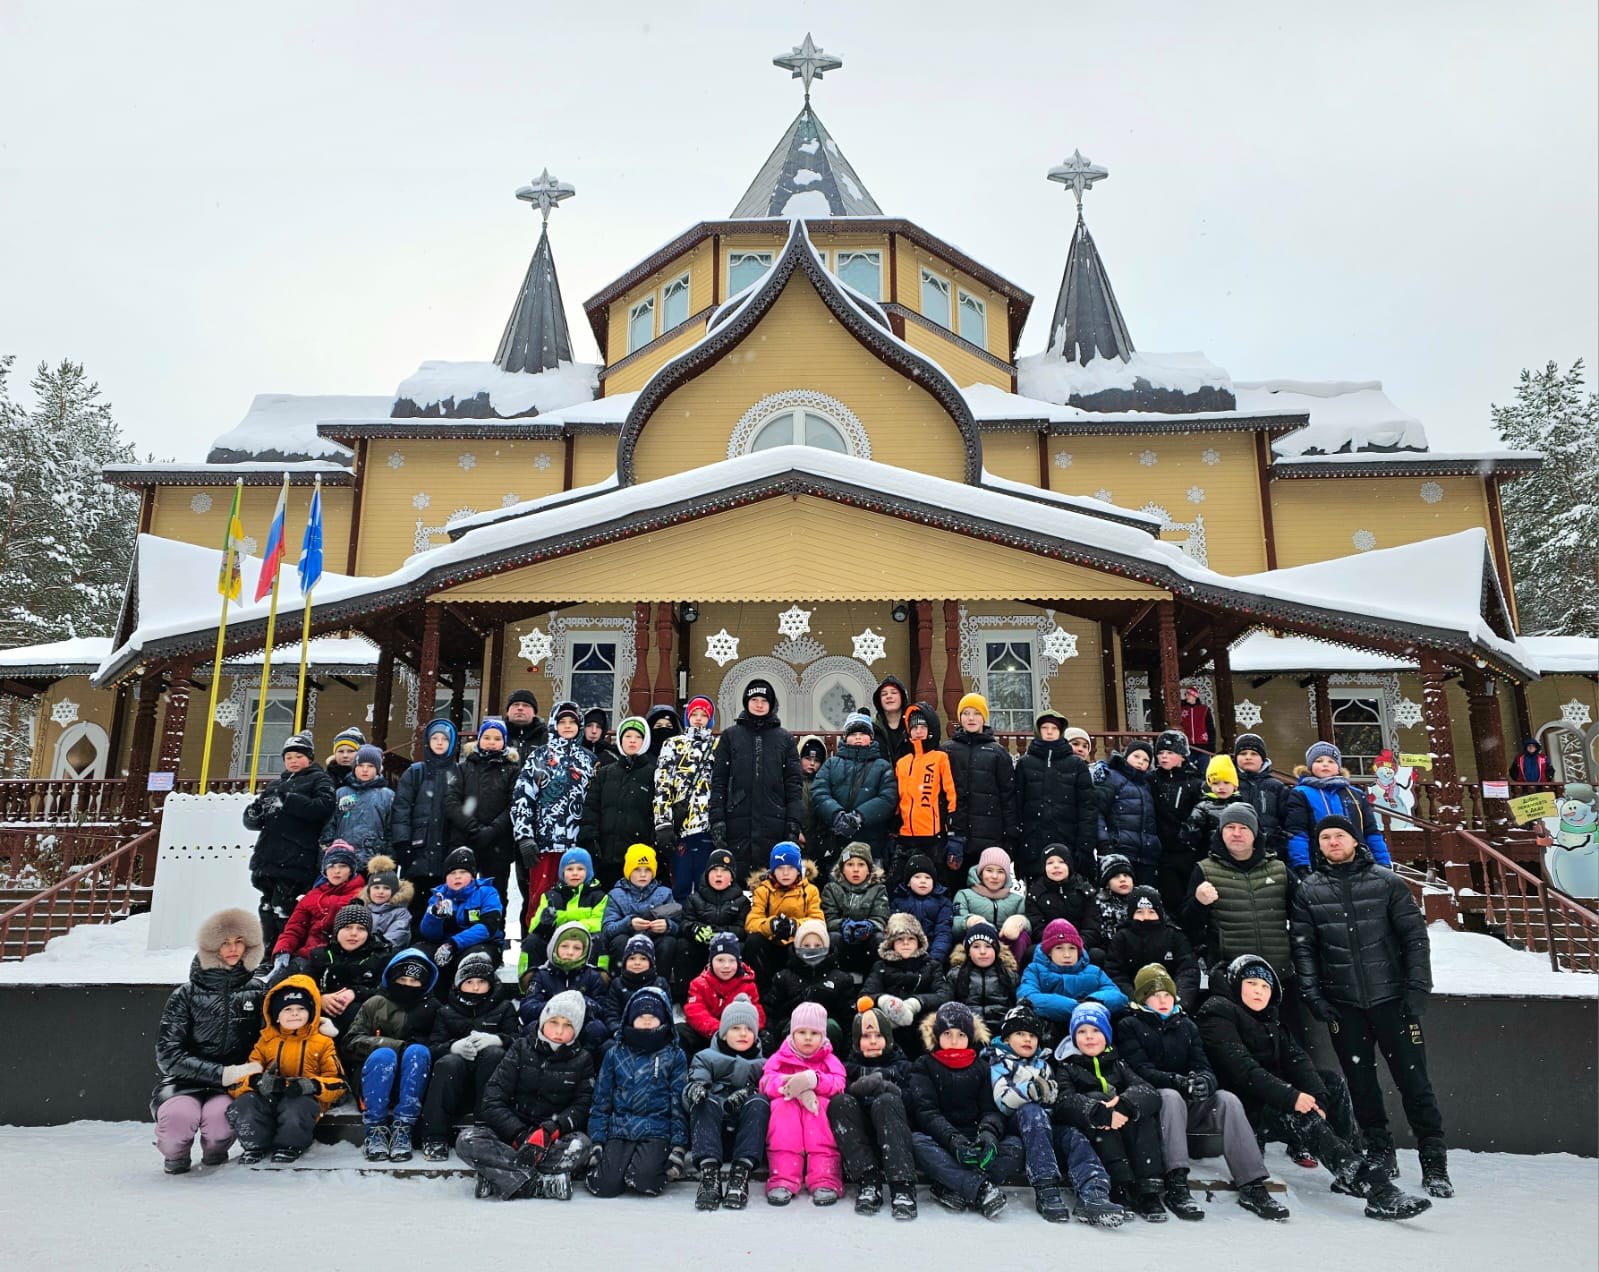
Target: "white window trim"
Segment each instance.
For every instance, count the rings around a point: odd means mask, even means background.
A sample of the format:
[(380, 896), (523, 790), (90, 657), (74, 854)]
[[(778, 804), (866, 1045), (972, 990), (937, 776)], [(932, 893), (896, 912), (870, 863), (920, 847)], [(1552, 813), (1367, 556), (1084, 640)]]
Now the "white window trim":
[(760, 260), (763, 265), (763, 272), (770, 270), (774, 262), (775, 256), (771, 251), (747, 250), (729, 250), (726, 258), (725, 273), (728, 295), (732, 296), (742, 291), (751, 284), (735, 289), (732, 284), (732, 274), (735, 263), (751, 258)]
[[(1392, 713), (1395, 697), (1393, 684), (1385, 680), (1339, 684), (1330, 684), (1328, 688), (1329, 710), (1336, 716), (1339, 702), (1361, 699), (1374, 700), (1377, 704), (1378, 718), (1382, 736), (1383, 748), (1396, 754), (1400, 750), (1392, 718)], [(1314, 715), (1314, 699), (1312, 695), (1312, 715)]]
[[(691, 315), (691, 293), (689, 272), (685, 272), (678, 277), (667, 281), (660, 289), (660, 306), (658, 312), (660, 316), (661, 335), (685, 323)], [(681, 284), (685, 298), (684, 318), (667, 327), (667, 306), (669, 289)]]
[(569, 698), (573, 642), (614, 641), (616, 645), (615, 680), (611, 710), (611, 722), (613, 729), (626, 714), (632, 679), (636, 671), (636, 651), (633, 637), (634, 619), (630, 617), (582, 617), (566, 618), (552, 614), (549, 621), (549, 630), (554, 643), (552, 655), (546, 662), (546, 673), (560, 700)]
[[(245, 715), (240, 719), (237, 734), (239, 741), (233, 757), (233, 778), (248, 777), (252, 758), (250, 752), (254, 736), (258, 707), (258, 689), (252, 685), (245, 694)], [(297, 687), (281, 688), (269, 687), (266, 695), (269, 702), (293, 706), (298, 696)], [(260, 752), (261, 770), (270, 772), (281, 756), (268, 748)], [(243, 678), (236, 678), (236, 684), (243, 684)]]
[[(957, 288), (956, 315), (955, 333), (980, 348), (987, 350), (987, 309), (986, 302), (982, 297), (963, 288)], [(961, 331), (961, 314), (967, 301), (975, 305), (983, 328), (983, 339), (973, 340)]]
[[(878, 274), (876, 299), (880, 302), (884, 294), (883, 263), (883, 252), (879, 249), (839, 249), (835, 256), (835, 274), (838, 274), (838, 257), (842, 256), (870, 258), (876, 266)], [(842, 278), (841, 274), (837, 275)]]
[[(49, 774), (51, 780), (76, 779), (105, 779), (112, 758), (109, 754), (109, 739), (105, 729), (95, 722), (80, 720), (65, 728), (57, 741), (51, 763)], [(68, 753), (75, 748), (78, 742), (85, 739), (95, 748), (96, 756), (93, 762), (83, 770), (73, 770), (67, 759)]]
[[(656, 297), (652, 294), (629, 308), (626, 335), (629, 354), (649, 343), (655, 338)], [(646, 310), (650, 316), (650, 337), (634, 343), (634, 325), (637, 318)]]
[(730, 437), (727, 454), (730, 459), (748, 454), (758, 432), (770, 419), (789, 410), (802, 409), (827, 417), (843, 434), (850, 455), (870, 460), (872, 454), (870, 440), (860, 419), (846, 404), (831, 396), (815, 390), (793, 389), (772, 394), (757, 401), (743, 414)]
[[(954, 306), (954, 288), (951, 280), (942, 276), (925, 266), (919, 266), (919, 277), (918, 301), (922, 309), (922, 316), (949, 331), (956, 330), (952, 325), (955, 315)], [(940, 321), (925, 312), (925, 287), (930, 280), (942, 288), (946, 305), (945, 321)]]
[[(989, 697), (986, 645), (998, 641), (1021, 644), (1029, 648), (1033, 687), (1033, 702), (1030, 712), (1034, 715), (1048, 706), (1047, 679), (1043, 674), (1043, 654), (1036, 627), (981, 627), (976, 632), (976, 680), (984, 697)], [(1030, 719), (1024, 727), (1031, 728)]]

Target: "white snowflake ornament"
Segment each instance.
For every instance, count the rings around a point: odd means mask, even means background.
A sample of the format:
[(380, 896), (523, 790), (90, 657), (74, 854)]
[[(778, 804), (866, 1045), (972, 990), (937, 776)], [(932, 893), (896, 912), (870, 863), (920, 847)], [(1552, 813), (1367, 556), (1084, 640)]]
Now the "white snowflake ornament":
[(413, 496), (411, 501), (413, 508), (419, 511), (427, 509), (431, 503), (431, 498), (426, 492), (419, 492)]
[(1094, 492), (1094, 498), (1106, 503), (1114, 503), (1113, 495), (1111, 491), (1102, 487)]
[(1263, 718), (1262, 711), (1259, 705), (1246, 698), (1239, 701), (1235, 704), (1235, 721), (1237, 725), (1247, 730), (1251, 730), (1259, 726)]
[(796, 604), (779, 614), (778, 627), (779, 634), (790, 639), (796, 639), (810, 632), (810, 617), (814, 611), (802, 609)]
[(1056, 467), (1064, 469), (1071, 467), (1073, 460), (1072, 454), (1062, 451), (1055, 454), (1054, 463)]
[(464, 471), (469, 471), (476, 467), (477, 463), (477, 458), (473, 452), (463, 452), (458, 458), (458, 466)]
[(215, 722), (223, 728), (231, 729), (235, 728), (239, 721), (241, 712), (240, 703), (232, 698), (218, 703), (215, 714)]
[(77, 703), (69, 699), (63, 698), (53, 705), (51, 712), (51, 718), (53, 722), (63, 726), (70, 725), (79, 719), (79, 707)]
[(1402, 728), (1412, 728), (1420, 724), (1423, 718), (1423, 712), (1420, 704), (1405, 697), (1400, 697), (1393, 705), (1391, 712), (1391, 717), (1395, 725)]
[(1576, 698), (1561, 706), (1561, 718), (1564, 723), (1577, 728), (1586, 728), (1591, 722), (1591, 712), (1589, 706)]
[(882, 635), (868, 627), (863, 632), (852, 637), (853, 647), (853, 656), (869, 666), (885, 656), (885, 641)]
[(190, 508), (197, 514), (204, 514), (210, 511), (213, 505), (212, 495), (204, 492), (196, 493), (191, 499)]
[(546, 661), (553, 651), (553, 640), (547, 632), (539, 628), (533, 628), (520, 638), (518, 647), (519, 655), (527, 663), (536, 666)]
[(1053, 629), (1045, 633), (1042, 640), (1042, 648), (1046, 656), (1058, 664), (1078, 655), (1077, 645), (1078, 637), (1057, 624)]
[(1139, 453), (1138, 459), (1141, 466), (1154, 466), (1158, 461), (1158, 455), (1153, 449), (1146, 449)]
[(1433, 481), (1429, 481), (1422, 484), (1419, 490), (1419, 494), (1422, 500), (1429, 504), (1436, 504), (1444, 498), (1444, 490), (1440, 483)]
[(1209, 466), (1213, 466), (1217, 464), (1221, 461), (1221, 454), (1214, 447), (1204, 449), (1201, 455), (1202, 462)]
[(534, 457), (533, 464), (537, 470), (542, 471), (549, 469), (553, 462), (549, 454), (541, 452)]
[(370, 724), (374, 722), (374, 704), (368, 703), (366, 707), (366, 723)]
[(1357, 529), (1351, 537), (1351, 542), (1358, 551), (1364, 552), (1373, 549), (1377, 542), (1376, 537), (1371, 531), (1364, 529)]
[(405, 465), (406, 459), (404, 454), (400, 451), (396, 450), (389, 453), (386, 460), (388, 467), (393, 470), (397, 470)]
[(520, 502), (518, 495), (514, 492), (508, 492), (502, 496), (501, 505), (502, 508), (509, 508)]
[(728, 633), (724, 627), (716, 633), (706, 636), (706, 657), (721, 667), (738, 658), (738, 650), (739, 638)]
[(1186, 498), (1190, 503), (1197, 504), (1204, 502), (1206, 494), (1203, 488), (1197, 485), (1191, 485), (1186, 492)]

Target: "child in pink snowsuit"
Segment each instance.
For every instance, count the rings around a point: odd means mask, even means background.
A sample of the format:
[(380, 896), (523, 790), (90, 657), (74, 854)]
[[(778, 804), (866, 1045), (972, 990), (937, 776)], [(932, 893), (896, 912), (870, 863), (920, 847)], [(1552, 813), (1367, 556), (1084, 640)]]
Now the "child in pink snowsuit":
[(843, 1190), (840, 1154), (827, 1118), (827, 1103), (845, 1087), (846, 1073), (826, 1037), (826, 1010), (821, 1004), (806, 1002), (795, 1007), (790, 1017), (790, 1035), (766, 1063), (758, 1088), (771, 1102), (767, 1141), (769, 1175), (765, 1194), (770, 1205), (786, 1205), (807, 1184), (815, 1206), (835, 1204)]

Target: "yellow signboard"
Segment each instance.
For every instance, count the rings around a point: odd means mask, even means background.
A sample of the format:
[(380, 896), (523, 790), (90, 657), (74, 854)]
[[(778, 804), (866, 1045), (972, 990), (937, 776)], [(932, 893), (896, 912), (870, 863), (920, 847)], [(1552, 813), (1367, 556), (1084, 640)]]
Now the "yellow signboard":
[(1525, 824), (1557, 813), (1557, 803), (1554, 793), (1550, 791), (1541, 791), (1509, 800), (1509, 808), (1516, 824)]
[(1428, 771), (1432, 770), (1432, 756), (1427, 753), (1401, 753), (1398, 758), (1399, 766)]

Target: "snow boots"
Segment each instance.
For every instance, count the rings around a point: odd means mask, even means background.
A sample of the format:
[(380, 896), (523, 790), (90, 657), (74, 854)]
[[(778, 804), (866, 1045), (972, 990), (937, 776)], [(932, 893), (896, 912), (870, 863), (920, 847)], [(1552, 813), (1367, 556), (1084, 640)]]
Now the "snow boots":
[(1194, 1199), (1188, 1187), (1188, 1168), (1174, 1168), (1165, 1173), (1162, 1200), (1166, 1208), (1180, 1219), (1190, 1221), (1198, 1221), (1205, 1219), (1205, 1212)]
[(263, 1161), (267, 1155), (267, 1149), (256, 1147), (244, 1147), (239, 1158), (240, 1165), (253, 1166)]
[(964, 1213), (968, 1208), (967, 1202), (958, 1192), (938, 1183), (932, 1183), (931, 1192), (935, 1201), (946, 1209), (956, 1213)]
[(981, 1186), (973, 1203), (974, 1207), (979, 1210), (986, 1219), (996, 1220), (1008, 1203), (1008, 1198), (1002, 1189), (985, 1179)]
[(857, 1195), (854, 1209), (856, 1213), (864, 1215), (876, 1215), (883, 1205), (883, 1182), (881, 1176), (874, 1173), (861, 1179), (857, 1187)]
[(424, 1139), (422, 1146), (422, 1155), (425, 1161), (434, 1162), (446, 1161), (449, 1157), (449, 1146), (446, 1140), (434, 1138)]
[(890, 1183), (889, 1193), (891, 1212), (894, 1219), (900, 1221), (914, 1220), (918, 1214), (915, 1183)]
[(271, 1154), (271, 1162), (276, 1165), (290, 1165), (299, 1159), (304, 1150), (299, 1148), (285, 1147), (279, 1147)]
[(224, 1146), (217, 1149), (206, 1150), (202, 1152), (201, 1165), (207, 1167), (216, 1167), (226, 1164), (229, 1159), (229, 1146)]
[(779, 1186), (770, 1188), (766, 1191), (766, 1199), (769, 1205), (776, 1206), (785, 1206), (793, 1200), (795, 1193), (786, 1187)]
[(167, 1158), (163, 1160), (163, 1172), (168, 1175), (177, 1175), (187, 1173), (191, 1170), (191, 1162), (188, 1156), (181, 1157)]
[(1163, 1180), (1140, 1180), (1136, 1185), (1128, 1185), (1123, 1188), (1122, 1203), (1142, 1220), (1153, 1223), (1165, 1222), (1167, 1217), (1166, 1210), (1162, 1202)]
[(389, 1134), (388, 1151), (389, 1160), (393, 1162), (409, 1161), (413, 1155), (411, 1132), (412, 1128), (410, 1123), (394, 1122)]
[(380, 1124), (372, 1124), (367, 1127), (363, 1148), (364, 1159), (372, 1162), (388, 1160), (390, 1155), (389, 1142), (387, 1128)]
[(707, 1161), (700, 1164), (698, 1185), (695, 1198), (695, 1207), (697, 1211), (715, 1211), (722, 1206), (721, 1179), (718, 1164), (712, 1161)]
[(1398, 1178), (1400, 1173), (1395, 1146), (1391, 1134), (1385, 1129), (1375, 1129), (1364, 1133), (1365, 1147), (1365, 1158), (1368, 1163), (1382, 1170), (1389, 1179)]
[(826, 1207), (836, 1204), (840, 1198), (840, 1194), (834, 1189), (826, 1187), (812, 1189), (812, 1203), (818, 1207)]
[(1423, 1139), (1418, 1146), (1418, 1154), (1421, 1162), (1423, 1190), (1431, 1197), (1450, 1198), (1454, 1196), (1454, 1189), (1447, 1170), (1447, 1149), (1442, 1137)]
[(1365, 1177), (1366, 1197), (1365, 1215), (1370, 1218), (1382, 1220), (1402, 1220), (1415, 1217), (1430, 1208), (1431, 1202), (1425, 1198), (1412, 1196), (1399, 1190), (1382, 1170), (1367, 1164), (1362, 1172)]
[(1111, 1198), (1108, 1184), (1100, 1180), (1080, 1191), (1073, 1212), (1073, 1218), (1080, 1222), (1096, 1226), (1112, 1228), (1120, 1226), (1127, 1219), (1127, 1211)]
[(748, 1205), (750, 1166), (741, 1162), (735, 1162), (729, 1169), (722, 1205), (731, 1210), (742, 1210)]
[(569, 1200), (572, 1195), (572, 1182), (569, 1173), (551, 1174), (535, 1173), (511, 1195), (513, 1199), (536, 1199)]
[(1055, 1177), (1038, 1181), (1034, 1186), (1035, 1198), (1035, 1209), (1048, 1222), (1054, 1223), (1069, 1222), (1071, 1218), (1071, 1209), (1066, 1199), (1060, 1177)]
[(1238, 1204), (1263, 1219), (1273, 1221), (1286, 1221), (1290, 1214), (1288, 1208), (1277, 1202), (1271, 1195), (1263, 1180), (1239, 1185), (1237, 1192)]

